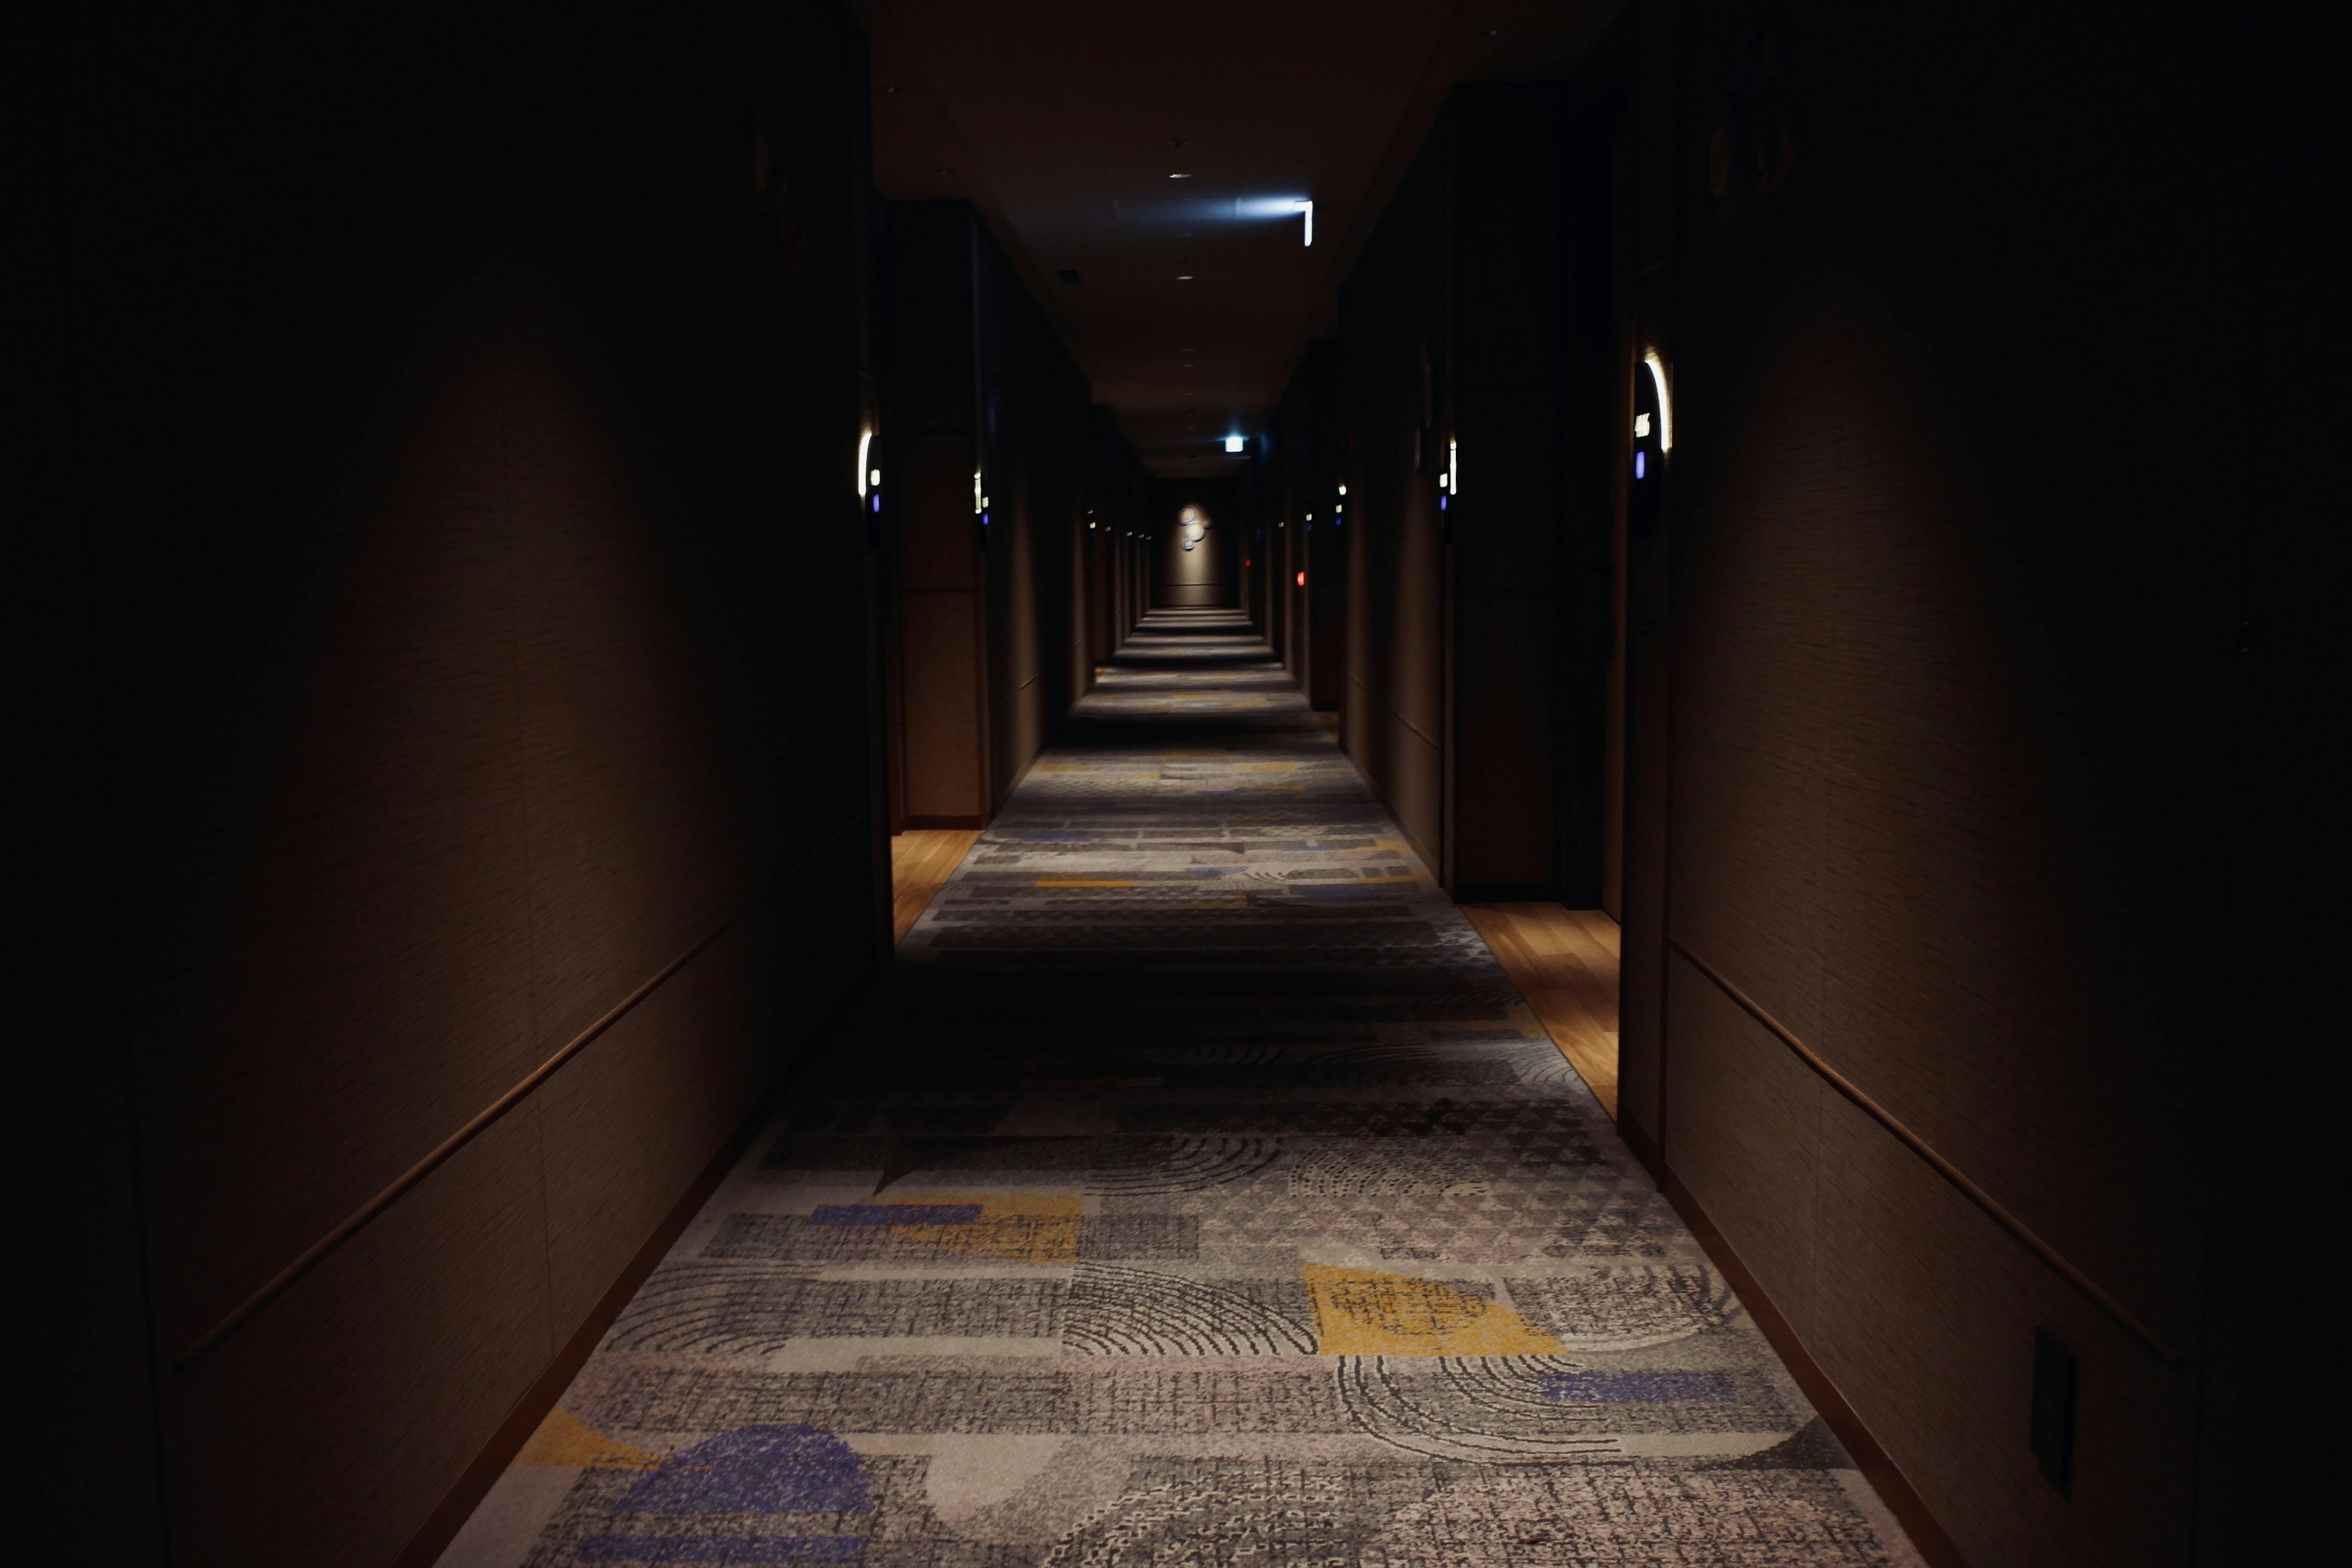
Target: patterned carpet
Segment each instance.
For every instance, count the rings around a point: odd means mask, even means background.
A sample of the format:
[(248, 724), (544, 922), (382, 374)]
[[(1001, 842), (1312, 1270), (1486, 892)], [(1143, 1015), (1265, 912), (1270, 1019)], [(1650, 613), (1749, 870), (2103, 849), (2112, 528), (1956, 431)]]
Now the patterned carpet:
[(817, 1067), (650, 1280), (444, 1561), (446, 1565), (856, 1563), (873, 1568), (1026, 1568), (1030, 1565), (1769, 1565), (1911, 1564), (1917, 1560), (1460, 913), (1433, 883), (1279, 668), (1229, 613), (1186, 611), (1151, 616), (904, 942), (897, 973), (852, 1039)]

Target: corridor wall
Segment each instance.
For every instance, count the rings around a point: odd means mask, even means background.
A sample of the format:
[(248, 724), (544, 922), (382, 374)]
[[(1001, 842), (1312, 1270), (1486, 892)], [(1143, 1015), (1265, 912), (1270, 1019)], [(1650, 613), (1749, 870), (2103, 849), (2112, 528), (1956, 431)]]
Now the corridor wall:
[[(1628, 658), (1622, 1124), (1723, 1241), (1926, 1507), (1927, 1544), (1946, 1560), (2000, 1565), (2281, 1562), (2315, 1495), (2284, 1357), (2252, 1346), (2322, 1332), (2303, 1308), (2242, 1286), (2244, 1228), (2278, 1237), (2314, 1203), (2284, 1180), (2249, 1202), (2246, 1167), (2291, 1172), (2294, 1112), (2216, 1065), (2246, 1050), (2285, 1087), (2312, 1070), (2269, 1027), (2294, 992), (2266, 952), (2310, 916), (2296, 882), (2245, 848), (2250, 755), (2297, 755), (2292, 675), (2253, 642), (2246, 605), (2278, 601), (2281, 574), (2338, 550), (2284, 509), (2257, 553), (2240, 536), (2253, 479), (2213, 425), (2241, 375), (2216, 310), (2248, 257), (2293, 249), (2237, 221), (2247, 170), (2187, 127), (2213, 122), (2158, 84), (2194, 78), (2219, 93), (2207, 30), (2147, 18), (2124, 68), (2105, 25), (2085, 15), (1966, 32), (1867, 6), (1633, 5), (1577, 80), (1578, 110), (1614, 174), (1588, 210), (1613, 224), (1620, 419), (1657, 353), (1668, 386), (1673, 447), (1648, 437), (1644, 478), (1623, 473)], [(2053, 1482), (2032, 1449), (2038, 1334), (2073, 1353), (2071, 1475)], [(2264, 778), (2252, 791), (2305, 813), (2278, 833), (2316, 846), (2325, 815), (2294, 783)], [(2264, 406), (2300, 404), (2292, 370), (2268, 387)], [(2341, 637), (2305, 623), (2301, 650), (2315, 658)], [(2182, 164), (2145, 153), (2198, 142)]]
[(276, 13), (261, 17), (100, 4), (47, 7), (8, 47), (33, 294), (16, 302), (37, 351), (10, 362), (17, 404), (51, 410), (26, 488), (16, 592), (47, 646), (23, 692), (44, 797), (18, 895), (44, 929), (17, 1058), (32, 1246), (16, 1260), (29, 1388), (16, 1552), (47, 1563), (367, 1566), (394, 1561), (565, 1365), (564, 1358), (793, 1055), (877, 963), (888, 925), (868, 747), (866, 540), (853, 486), (863, 356), (866, 73), (862, 35), (829, 5)]
[(1339, 343), (1330, 338), (1310, 342), (1268, 423), (1272, 439), (1260, 480), (1275, 519), (1268, 549), (1276, 569), (1275, 590), (1283, 608), (1276, 623), (1286, 666), (1318, 710), (1338, 712), (1344, 691), (1347, 608), (1346, 535), (1336, 511), (1348, 474), (1348, 425), (1339, 372)]
[(893, 826), (978, 827), (991, 817), (1091, 677), (1085, 637), (1087, 510), (1104, 436), (1083, 374), (977, 212), (964, 201), (890, 202), (887, 213), (888, 354), (884, 489), (896, 544), (895, 703), (901, 762)]
[[(1347, 542), (1346, 745), (1420, 851), (1459, 898), (1561, 898), (1580, 908), (1600, 903), (1603, 675), (1607, 664), (1610, 514), (1586, 446), (1575, 446), (1567, 422), (1572, 363), (1590, 380), (1591, 345), (1570, 336), (1564, 291), (1570, 242), (1560, 205), (1566, 184), (1559, 84), (1472, 84), (1456, 89), (1349, 276), (1341, 293), (1339, 348), (1346, 413), (1348, 494), (1327, 494), (1329, 531)], [(1571, 447), (1587, 459), (1571, 476)]]

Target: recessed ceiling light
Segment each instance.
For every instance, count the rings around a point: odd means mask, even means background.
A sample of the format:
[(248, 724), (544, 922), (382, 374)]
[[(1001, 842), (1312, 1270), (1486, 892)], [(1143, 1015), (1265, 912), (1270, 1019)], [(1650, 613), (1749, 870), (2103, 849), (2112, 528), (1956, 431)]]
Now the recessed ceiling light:
[(1192, 177), (1190, 173), (1171, 173), (1167, 177), (1171, 180), (1181, 180)]
[(1188, 281), (1194, 280), (1194, 275), (1190, 274), (1177, 275), (1177, 280), (1183, 281)]

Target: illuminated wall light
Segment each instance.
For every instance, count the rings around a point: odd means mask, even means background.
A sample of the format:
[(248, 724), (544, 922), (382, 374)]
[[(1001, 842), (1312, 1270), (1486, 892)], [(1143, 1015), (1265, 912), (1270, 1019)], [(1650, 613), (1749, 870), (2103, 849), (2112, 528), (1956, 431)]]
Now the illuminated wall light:
[(1223, 441), (1224, 450), (1229, 453), (1242, 453), (1245, 447), (1245, 438), (1239, 435), (1229, 435)]
[(858, 442), (857, 461), (858, 485), (857, 493), (861, 499), (865, 498), (874, 485), (878, 485), (879, 478), (878, 470), (868, 470), (873, 436), (872, 430), (861, 431)]
[(1310, 199), (1300, 201), (1298, 206), (1303, 217), (1303, 242), (1305, 247), (1311, 247), (1314, 242), (1314, 219), (1315, 203)]
[(1645, 353), (1644, 361), (1654, 381), (1658, 405), (1658, 431), (1659, 449), (1663, 452), (1672, 451), (1673, 440), (1671, 408), (1665, 371), (1660, 354), (1654, 350)]

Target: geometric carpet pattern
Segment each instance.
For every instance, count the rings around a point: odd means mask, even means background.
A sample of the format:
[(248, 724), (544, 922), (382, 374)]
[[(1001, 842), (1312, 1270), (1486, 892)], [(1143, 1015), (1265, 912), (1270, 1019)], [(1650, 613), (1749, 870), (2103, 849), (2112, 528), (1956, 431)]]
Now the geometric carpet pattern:
[(795, 1563), (919, 1568), (1670, 1564), (1745, 1568), (1915, 1564), (1909, 1547), (1465, 920), (1431, 879), (1267, 651), (1229, 613), (1166, 611), (1150, 617), (904, 941), (892, 975), (852, 1030), (796, 1081), (785, 1107), (629, 1307), (444, 1561), (452, 1567)]

